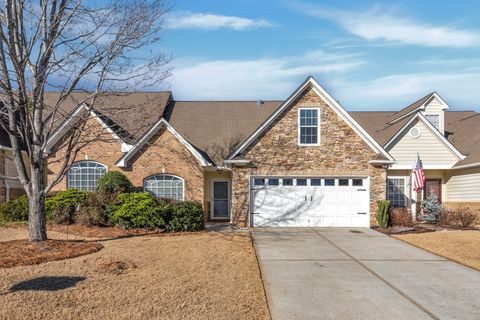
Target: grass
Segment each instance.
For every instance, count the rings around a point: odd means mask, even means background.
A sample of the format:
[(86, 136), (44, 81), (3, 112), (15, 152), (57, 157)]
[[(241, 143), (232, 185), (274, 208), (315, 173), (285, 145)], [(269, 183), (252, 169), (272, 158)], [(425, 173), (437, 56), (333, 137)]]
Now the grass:
[(460, 231), (441, 231), (425, 233), (392, 235), (394, 237), (436, 254), (478, 270), (480, 270), (480, 231), (474, 230), (464, 230)]
[[(0, 319), (136, 319), (270, 319), (254, 249), (249, 234), (226, 234), (205, 232), (172, 236), (147, 235), (100, 242), (105, 248), (95, 253), (75, 258), (49, 262), (36, 265), (0, 269)], [(25, 238), (28, 232), (23, 228), (0, 228), (0, 240)], [(64, 235), (51, 230), (49, 236), (64, 239)]]

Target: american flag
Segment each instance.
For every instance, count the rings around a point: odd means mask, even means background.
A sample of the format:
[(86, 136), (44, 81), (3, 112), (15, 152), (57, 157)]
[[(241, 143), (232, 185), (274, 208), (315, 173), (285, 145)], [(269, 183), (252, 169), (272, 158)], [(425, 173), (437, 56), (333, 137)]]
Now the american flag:
[(417, 158), (413, 171), (413, 187), (415, 192), (418, 192), (423, 186), (425, 182), (425, 174), (423, 168), (422, 162), (418, 154), (417, 153)]

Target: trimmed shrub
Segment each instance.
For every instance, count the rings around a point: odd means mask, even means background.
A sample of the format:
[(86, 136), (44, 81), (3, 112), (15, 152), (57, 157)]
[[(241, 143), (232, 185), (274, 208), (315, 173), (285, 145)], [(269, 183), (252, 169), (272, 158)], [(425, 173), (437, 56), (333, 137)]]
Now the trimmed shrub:
[(377, 200), (376, 204), (377, 204), (376, 218), (379, 225), (381, 227), (385, 229), (388, 228), (389, 218), (389, 209), (390, 201), (388, 200)]
[(106, 197), (103, 193), (92, 193), (88, 195), (84, 205), (81, 206), (79, 211), (75, 214), (75, 222), (83, 225), (90, 226), (108, 226), (110, 225), (108, 212), (112, 204), (110, 200), (110, 197)]
[(97, 186), (96, 191), (102, 193), (113, 195), (118, 195), (122, 193), (128, 193), (132, 192), (134, 188), (133, 185), (127, 177), (123, 173), (116, 171), (110, 171), (101, 177), (97, 182)]
[(421, 221), (429, 223), (436, 223), (438, 222), (439, 216), (442, 210), (442, 207), (438, 201), (436, 195), (431, 194), (433, 195), (429, 195), (422, 203), (421, 206), (423, 210), (423, 213), (420, 218)]
[(412, 215), (408, 210), (407, 208), (401, 207), (390, 207), (390, 222), (392, 226), (400, 226), (409, 227), (413, 226), (413, 220)]
[(161, 212), (161, 208), (153, 197), (148, 193), (122, 193), (117, 198), (118, 202), (113, 206), (109, 216), (112, 223), (126, 229), (135, 228), (153, 229), (165, 225)]
[(478, 220), (478, 216), (476, 212), (467, 207), (462, 207), (462, 206), (456, 209), (445, 209), (441, 212), (440, 216), (439, 223), (450, 226), (454, 227), (465, 228), (473, 228)]
[(27, 195), (23, 195), (15, 199), (11, 200), (4, 204), (0, 205), (0, 216), (1, 216), (0, 220), (4, 220), (5, 222), (24, 221), (28, 221), (29, 213), (29, 201)]
[(200, 203), (191, 201), (187, 201), (185, 202), (181, 202), (175, 205), (174, 204), (173, 216), (170, 222), (170, 226), (172, 230), (177, 231), (193, 231), (202, 230), (204, 227), (204, 215), (202, 207)]
[(71, 224), (75, 222), (75, 213), (85, 202), (89, 193), (90, 192), (81, 191), (74, 189), (69, 189), (64, 191), (60, 191), (51, 197), (46, 199), (46, 206), (47, 216), (52, 218), (54, 222), (61, 224)]

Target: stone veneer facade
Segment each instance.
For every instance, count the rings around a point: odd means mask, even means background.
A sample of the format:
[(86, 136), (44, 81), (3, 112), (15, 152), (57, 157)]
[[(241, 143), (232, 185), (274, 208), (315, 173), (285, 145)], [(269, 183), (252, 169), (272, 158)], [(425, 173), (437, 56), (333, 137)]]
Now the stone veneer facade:
[[(96, 120), (90, 119), (87, 125), (90, 128), (96, 128), (90, 131), (92, 135), (104, 135), (99, 141), (83, 147), (74, 161), (90, 160), (99, 162), (107, 166), (107, 170), (112, 171), (119, 171), (124, 173), (136, 187), (142, 188), (144, 179), (152, 175), (165, 173), (175, 175), (184, 179), (184, 196), (185, 200), (199, 201), (205, 206), (204, 201), (204, 175), (202, 166), (186, 147), (179, 142), (167, 129), (161, 129), (129, 162), (128, 167), (124, 168), (117, 167), (115, 164), (123, 155), (120, 143), (112, 138)], [(53, 179), (55, 173), (59, 171), (62, 163), (63, 155), (61, 150), (50, 157), (48, 161), (49, 180)], [(63, 177), (63, 180), (55, 186), (53, 190), (63, 190), (67, 188), (67, 179)]]
[[(386, 169), (373, 166), (368, 162), (376, 158), (376, 152), (369, 147), (356, 132), (309, 87), (293, 104), (290, 108), (284, 111), (266, 131), (243, 153), (242, 158), (250, 160), (253, 165), (248, 167), (232, 167), (232, 221), (235, 226), (246, 227), (249, 223), (249, 181), (251, 175), (308, 175), (315, 176), (334, 175), (370, 176), (371, 219), (373, 222), (376, 207), (375, 200), (385, 198), (386, 186)], [(297, 142), (298, 136), (298, 110), (302, 107), (314, 107), (320, 109), (320, 146), (298, 146)]]

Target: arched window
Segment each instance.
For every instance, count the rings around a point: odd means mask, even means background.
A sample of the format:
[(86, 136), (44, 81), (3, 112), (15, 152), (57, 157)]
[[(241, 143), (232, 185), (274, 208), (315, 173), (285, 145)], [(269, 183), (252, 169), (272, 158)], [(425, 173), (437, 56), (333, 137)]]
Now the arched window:
[(104, 175), (107, 171), (107, 167), (100, 163), (93, 161), (81, 161), (73, 164), (69, 170), (67, 176), (67, 185), (68, 189), (75, 189), (87, 191), (95, 191), (97, 184), (98, 179)]
[(149, 192), (153, 194), (158, 197), (171, 199), (178, 200), (184, 200), (184, 180), (179, 177), (167, 174), (158, 174), (146, 178), (144, 181), (144, 190)]

